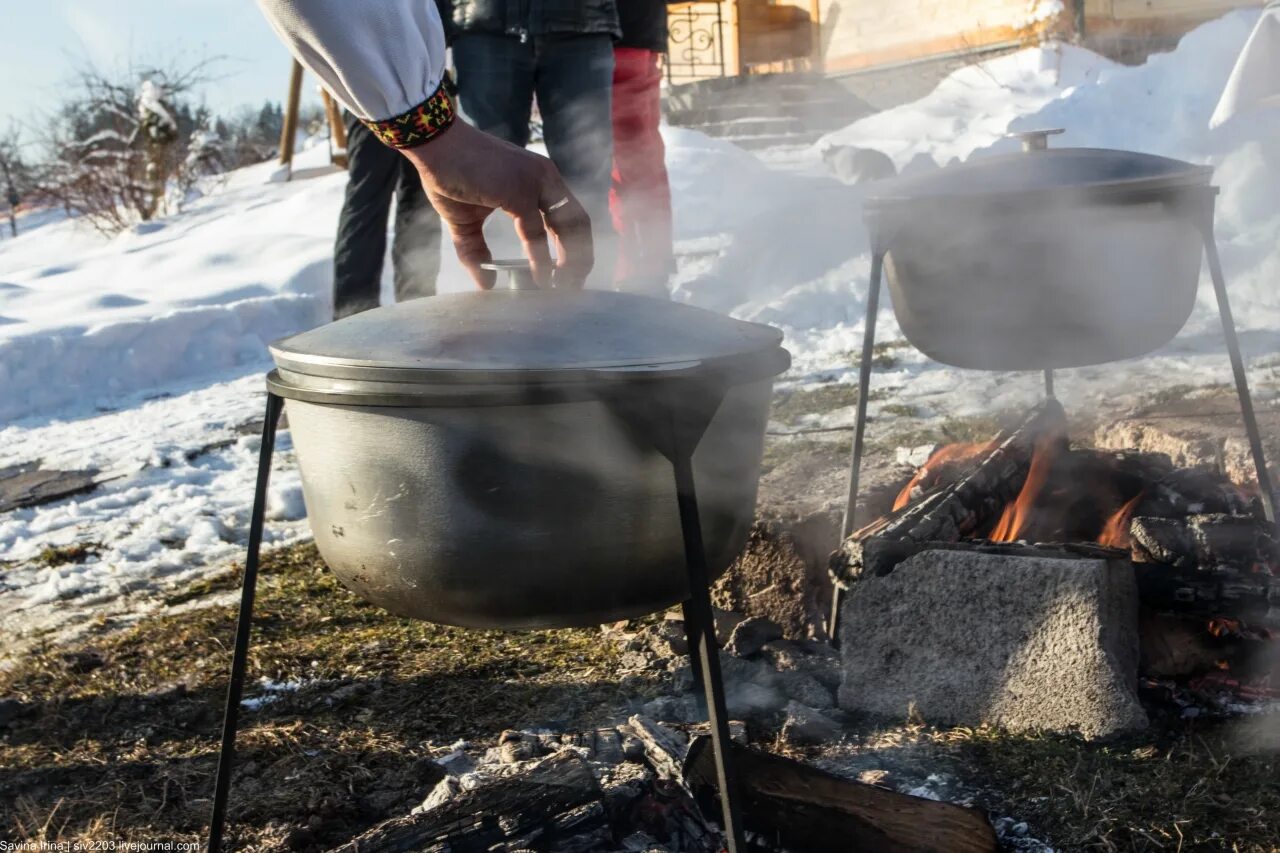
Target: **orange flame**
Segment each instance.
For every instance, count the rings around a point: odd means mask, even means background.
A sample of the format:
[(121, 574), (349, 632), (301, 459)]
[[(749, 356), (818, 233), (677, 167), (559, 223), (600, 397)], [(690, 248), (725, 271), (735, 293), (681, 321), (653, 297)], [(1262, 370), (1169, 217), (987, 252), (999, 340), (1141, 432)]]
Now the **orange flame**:
[(1130, 524), (1133, 514), (1145, 493), (1140, 493), (1120, 507), (1106, 523), (1101, 534), (1098, 539), (1099, 544), (1107, 547), (1127, 549), (1131, 546)]
[(892, 508), (895, 512), (905, 507), (911, 502), (913, 491), (920, 486), (933, 486), (932, 478), (937, 475), (939, 466), (953, 462), (961, 462), (977, 455), (990, 447), (990, 442), (984, 443), (957, 443), (944, 446), (934, 451), (924, 465), (919, 468), (911, 480), (898, 495)]
[(1036, 502), (1048, 480), (1052, 467), (1055, 448), (1060, 438), (1056, 436), (1044, 436), (1037, 441), (1029, 471), (1021, 491), (1016, 500), (1005, 507), (1003, 514), (989, 538), (997, 542), (1012, 542), (1018, 540), (1027, 527)]
[(1239, 620), (1222, 617), (1209, 619), (1208, 628), (1209, 632), (1215, 637), (1221, 637), (1240, 633), (1242, 626)]

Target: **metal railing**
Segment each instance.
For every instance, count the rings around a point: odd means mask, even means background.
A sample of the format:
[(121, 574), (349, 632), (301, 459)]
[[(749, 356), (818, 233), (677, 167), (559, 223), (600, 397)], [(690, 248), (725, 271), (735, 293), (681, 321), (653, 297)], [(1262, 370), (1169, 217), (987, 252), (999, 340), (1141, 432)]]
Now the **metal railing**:
[(669, 5), (669, 47), (666, 59), (666, 74), (669, 83), (684, 82), (712, 77), (725, 77), (728, 70), (726, 59), (725, 24), (721, 0), (703, 0), (705, 1)]

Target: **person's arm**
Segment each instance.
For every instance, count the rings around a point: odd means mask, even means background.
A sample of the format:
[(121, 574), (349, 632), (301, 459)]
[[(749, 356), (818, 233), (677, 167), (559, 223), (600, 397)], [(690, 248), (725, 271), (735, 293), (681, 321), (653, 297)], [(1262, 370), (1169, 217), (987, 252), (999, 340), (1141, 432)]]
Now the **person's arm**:
[(429, 198), (448, 227), (460, 259), (480, 287), (492, 286), (494, 274), (479, 267), (491, 257), (481, 229), (484, 219), (497, 208), (512, 216), (538, 283), (551, 284), (552, 264), (547, 242), (548, 229), (559, 247), (554, 279), (557, 285), (581, 286), (594, 263), (589, 217), (549, 160), (478, 131), (456, 118), (453, 101), (443, 86), (445, 43), (443, 24), (433, 0), (257, 0), (264, 14), (294, 56), (318, 76), (335, 98), (362, 120), (384, 143), (401, 150), (417, 168)]

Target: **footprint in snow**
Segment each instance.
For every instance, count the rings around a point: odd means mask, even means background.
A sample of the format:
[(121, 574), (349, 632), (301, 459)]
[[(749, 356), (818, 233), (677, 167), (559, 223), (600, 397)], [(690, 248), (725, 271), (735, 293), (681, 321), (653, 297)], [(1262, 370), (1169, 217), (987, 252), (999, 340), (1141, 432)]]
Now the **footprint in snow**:
[(40, 271), (36, 275), (37, 278), (43, 278), (57, 276), (78, 270), (79, 264), (63, 264), (48, 267)]
[(147, 301), (120, 294), (116, 294), (106, 294), (91, 300), (86, 303), (86, 307), (99, 309), (120, 308), (131, 307), (144, 304)]

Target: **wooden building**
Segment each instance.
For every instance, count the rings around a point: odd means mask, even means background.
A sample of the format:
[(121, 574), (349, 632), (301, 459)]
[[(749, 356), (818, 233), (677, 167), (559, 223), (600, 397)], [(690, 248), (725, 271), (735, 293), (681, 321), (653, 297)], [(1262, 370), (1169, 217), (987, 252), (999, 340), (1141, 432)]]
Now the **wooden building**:
[(1261, 0), (704, 0), (672, 4), (668, 70), (673, 83), (723, 76), (782, 71), (814, 71), (838, 75), (953, 59), (960, 60), (1024, 46), (1052, 34), (1081, 39), (1087, 46), (1122, 60), (1139, 61), (1149, 52), (1168, 48), (1177, 37), (1204, 21), (1237, 7), (1262, 6)]

